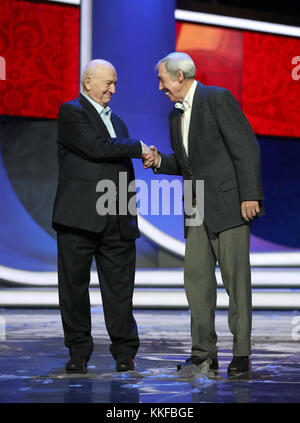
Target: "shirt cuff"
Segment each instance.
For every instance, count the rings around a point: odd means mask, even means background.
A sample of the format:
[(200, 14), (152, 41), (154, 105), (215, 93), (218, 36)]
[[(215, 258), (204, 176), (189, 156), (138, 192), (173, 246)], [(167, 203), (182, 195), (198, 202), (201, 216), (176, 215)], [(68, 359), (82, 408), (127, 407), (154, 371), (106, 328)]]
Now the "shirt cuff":
[(140, 141), (142, 149), (142, 156), (144, 153), (144, 149), (145, 151), (144, 144), (140, 139)]

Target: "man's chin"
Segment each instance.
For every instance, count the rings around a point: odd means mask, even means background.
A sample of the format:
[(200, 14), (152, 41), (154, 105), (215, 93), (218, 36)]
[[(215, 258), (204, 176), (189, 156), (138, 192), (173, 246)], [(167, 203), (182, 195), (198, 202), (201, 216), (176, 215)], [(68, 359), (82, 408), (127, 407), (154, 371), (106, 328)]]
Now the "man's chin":
[(166, 95), (171, 102), (175, 102), (175, 98), (171, 95), (170, 94), (166, 94)]
[(104, 102), (106, 105), (110, 102), (111, 98), (111, 95), (110, 97), (106, 97), (104, 100)]

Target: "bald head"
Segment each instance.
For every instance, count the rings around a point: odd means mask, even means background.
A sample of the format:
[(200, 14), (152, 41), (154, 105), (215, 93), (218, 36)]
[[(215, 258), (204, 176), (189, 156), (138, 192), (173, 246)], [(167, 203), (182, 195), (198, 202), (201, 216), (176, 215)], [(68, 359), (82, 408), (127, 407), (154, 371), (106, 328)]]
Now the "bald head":
[(87, 77), (93, 74), (98, 72), (101, 73), (101, 70), (105, 70), (103, 69), (108, 68), (115, 70), (114, 66), (109, 62), (105, 60), (99, 59), (95, 59), (93, 60), (92, 60), (85, 66), (81, 75), (81, 83), (83, 87), (84, 83), (84, 82)]
[(81, 77), (82, 91), (95, 101), (104, 107), (108, 104), (111, 98), (112, 94), (114, 94), (116, 90), (115, 88), (117, 80), (117, 75), (116, 70), (113, 65), (109, 62), (105, 60), (99, 59), (94, 59), (89, 62), (85, 67), (82, 73)]

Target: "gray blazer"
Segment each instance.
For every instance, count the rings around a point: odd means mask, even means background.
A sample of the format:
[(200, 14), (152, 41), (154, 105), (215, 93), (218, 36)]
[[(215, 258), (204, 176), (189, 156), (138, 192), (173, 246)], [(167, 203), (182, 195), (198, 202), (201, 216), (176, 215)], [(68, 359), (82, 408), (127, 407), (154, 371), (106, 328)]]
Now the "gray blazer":
[(196, 180), (204, 180), (204, 222), (212, 232), (217, 233), (246, 223), (241, 215), (240, 206), (241, 202), (248, 200), (260, 200), (261, 209), (260, 215), (264, 214), (261, 201), (264, 197), (261, 181), (260, 158), (260, 149), (251, 127), (234, 96), (227, 89), (211, 86), (206, 86), (198, 82), (193, 101), (188, 141), (188, 158), (183, 147), (180, 124), (181, 111), (175, 108), (170, 112), (169, 121), (171, 144), (174, 154), (162, 154), (161, 166), (155, 173), (182, 175), (184, 180), (191, 179), (194, 186)]

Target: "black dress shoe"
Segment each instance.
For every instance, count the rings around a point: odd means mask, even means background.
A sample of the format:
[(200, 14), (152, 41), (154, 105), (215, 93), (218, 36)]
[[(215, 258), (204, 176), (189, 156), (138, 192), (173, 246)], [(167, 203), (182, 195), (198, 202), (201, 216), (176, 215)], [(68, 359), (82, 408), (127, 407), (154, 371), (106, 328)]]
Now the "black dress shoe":
[(229, 376), (232, 375), (249, 372), (251, 366), (250, 364), (250, 360), (248, 356), (242, 356), (238, 357), (234, 357), (228, 367), (228, 369), (227, 371)]
[(135, 367), (134, 366), (134, 362), (133, 358), (129, 357), (118, 357), (116, 363), (116, 370), (119, 372), (133, 371)]
[(185, 363), (177, 365), (177, 369), (178, 371), (187, 366), (193, 364), (200, 367), (207, 361), (210, 360), (210, 362), (207, 362), (208, 371), (218, 371), (219, 368), (218, 361), (217, 359), (208, 359), (206, 358), (202, 359), (196, 356), (192, 356), (187, 359), (186, 359)]
[(84, 359), (76, 357), (72, 357), (66, 364), (65, 369), (67, 373), (73, 373), (82, 374), (86, 374), (87, 372), (87, 361)]

